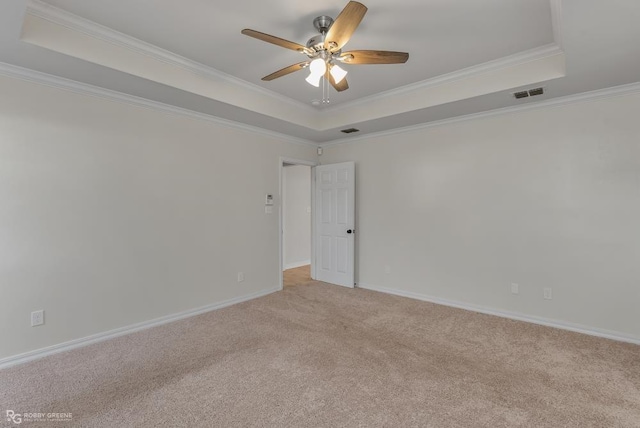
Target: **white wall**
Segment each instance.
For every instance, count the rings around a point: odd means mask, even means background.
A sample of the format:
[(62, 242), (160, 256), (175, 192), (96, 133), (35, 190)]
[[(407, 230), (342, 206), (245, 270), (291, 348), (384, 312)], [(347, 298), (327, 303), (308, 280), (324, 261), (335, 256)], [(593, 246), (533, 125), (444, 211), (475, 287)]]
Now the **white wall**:
[[(325, 148), (322, 163), (352, 160), (357, 163), (357, 283), (416, 296), (451, 300), (455, 302), (615, 332), (624, 337), (640, 339), (640, 153), (640, 96), (635, 95), (463, 122), (387, 136), (369, 138), (349, 144)], [(543, 287), (552, 287), (554, 300), (543, 300)], [(520, 295), (510, 294), (510, 283), (520, 284)]]
[(311, 167), (303, 165), (291, 165), (283, 168), (283, 242), (284, 269), (292, 268), (310, 264), (311, 252)]
[[(171, 314), (279, 287), (278, 216), (264, 214), (265, 193), (278, 194), (280, 156), (315, 161), (315, 148), (287, 143), (262, 135), (5, 78), (0, 78), (0, 295), (0, 359), (6, 357)], [(30, 328), (29, 312), (44, 308), (46, 325)], [(245, 282), (237, 283), (237, 271), (245, 272)]]
[[(5, 78), (0, 81), (0, 359), (17, 354), (222, 301), (278, 288), (278, 217), (264, 214), (264, 194), (277, 194), (280, 156), (316, 161), (315, 148), (290, 144), (262, 135)], [(589, 326), (640, 339), (640, 120), (640, 96), (631, 96), (454, 124), (326, 148), (321, 163), (357, 161), (357, 280), (363, 284)], [(44, 308), (46, 325), (30, 328), (29, 313)], [(552, 301), (542, 300), (542, 287), (553, 287)], [(512, 281), (521, 284), (518, 297), (508, 291)], [(237, 271), (244, 271), (246, 282), (236, 283)]]

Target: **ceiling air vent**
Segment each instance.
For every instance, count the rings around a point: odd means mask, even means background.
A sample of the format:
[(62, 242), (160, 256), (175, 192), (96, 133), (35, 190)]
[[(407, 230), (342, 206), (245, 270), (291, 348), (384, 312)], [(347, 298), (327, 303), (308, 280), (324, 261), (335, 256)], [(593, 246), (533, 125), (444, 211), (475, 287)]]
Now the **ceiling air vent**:
[(349, 129), (345, 129), (341, 130), (342, 133), (349, 134), (357, 132), (359, 132), (359, 129), (353, 128), (347, 128)]
[(542, 87), (538, 87), (540, 88), (536, 88), (528, 90), (516, 92), (513, 94), (516, 99), (520, 99), (530, 97), (542, 95), (544, 94), (544, 88)]

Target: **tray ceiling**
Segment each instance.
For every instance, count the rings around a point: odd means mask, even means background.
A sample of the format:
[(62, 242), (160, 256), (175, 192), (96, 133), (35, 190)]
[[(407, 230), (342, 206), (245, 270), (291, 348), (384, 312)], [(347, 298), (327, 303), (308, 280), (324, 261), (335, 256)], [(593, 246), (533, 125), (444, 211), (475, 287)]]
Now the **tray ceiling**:
[[(640, 19), (640, 3), (621, 0), (602, 2), (595, 0), (401, 0), (391, 3), (380, 0), (363, 1), (370, 9), (346, 48), (409, 51), (411, 59), (404, 65), (347, 65), (350, 89), (340, 94), (332, 90), (330, 106), (312, 107), (311, 101), (321, 97), (320, 90), (305, 83), (306, 71), (297, 72), (271, 82), (262, 82), (260, 77), (305, 58), (299, 54), (239, 34), (242, 28), (251, 28), (304, 44), (315, 32), (310, 22), (318, 15), (336, 16), (347, 1), (304, 2), (243, 0), (238, 2), (146, 0), (113, 0), (108, 2), (80, 0), (19, 0), (0, 3), (0, 62), (75, 81), (278, 133), (313, 143), (325, 143), (343, 139), (340, 129), (353, 126), (361, 129), (361, 135), (526, 104), (639, 81), (640, 50), (635, 42), (640, 35), (636, 22)], [(544, 84), (547, 93), (536, 100), (515, 101), (510, 93), (520, 89)], [(21, 74), (14, 70), (3, 74)]]

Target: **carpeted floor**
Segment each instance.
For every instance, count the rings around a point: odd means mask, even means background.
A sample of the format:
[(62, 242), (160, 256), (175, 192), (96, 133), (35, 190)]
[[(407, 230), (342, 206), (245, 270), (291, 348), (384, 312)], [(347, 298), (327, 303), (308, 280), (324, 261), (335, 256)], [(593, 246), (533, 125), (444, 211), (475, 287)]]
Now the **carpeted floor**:
[(363, 290), (314, 283), (298, 286), (249, 302), (16, 367), (0, 371), (0, 422), (12, 426), (4, 417), (4, 408), (22, 412), (73, 412), (73, 423), (33, 425), (44, 426), (123, 427), (304, 427), (308, 426), (355, 427), (640, 427), (640, 347)]

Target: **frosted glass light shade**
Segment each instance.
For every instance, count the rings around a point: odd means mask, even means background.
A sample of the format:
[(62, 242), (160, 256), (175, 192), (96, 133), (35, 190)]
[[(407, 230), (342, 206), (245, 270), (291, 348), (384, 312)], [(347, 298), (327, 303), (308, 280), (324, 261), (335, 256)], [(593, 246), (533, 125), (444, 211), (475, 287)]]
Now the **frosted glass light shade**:
[(330, 72), (336, 84), (341, 82), (345, 77), (347, 75), (347, 71), (343, 69), (337, 65), (335, 65), (331, 68)]
[(317, 74), (324, 75), (326, 71), (327, 67), (325, 60), (321, 58), (315, 58), (317, 59), (312, 60), (309, 66), (310, 72), (313, 74)]
[(316, 87), (319, 87), (320, 81), (323, 76), (323, 74), (317, 74), (311, 73), (305, 80), (310, 84)]
[(309, 84), (319, 88), (320, 81), (326, 72), (327, 65), (324, 59), (320, 58), (316, 58), (309, 65), (310, 73), (306, 80)]

